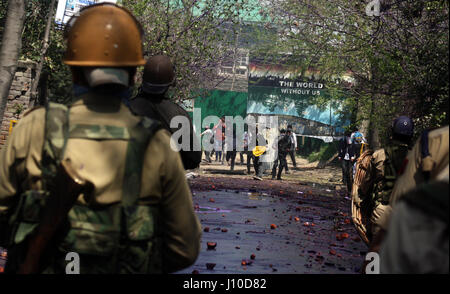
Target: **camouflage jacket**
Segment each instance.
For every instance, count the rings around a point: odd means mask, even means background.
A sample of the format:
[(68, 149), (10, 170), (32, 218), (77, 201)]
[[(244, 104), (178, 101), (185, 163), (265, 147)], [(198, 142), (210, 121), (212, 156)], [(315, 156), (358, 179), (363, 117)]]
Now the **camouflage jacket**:
[[(191, 194), (184, 175), (184, 170), (178, 153), (169, 148), (170, 137), (165, 130), (157, 131), (143, 151), (143, 162), (126, 162), (129, 142), (133, 140), (133, 131), (141, 121), (140, 117), (132, 115), (128, 108), (115, 97), (100, 97), (90, 93), (82, 96), (71, 105), (68, 120), (69, 138), (63, 148), (63, 158), (70, 158), (80, 175), (94, 184), (95, 190), (91, 198), (80, 196), (75, 206), (69, 213), (70, 231), (59, 242), (54, 256), (56, 260), (47, 272), (59, 272), (64, 270), (63, 263), (65, 251), (75, 251), (81, 254), (81, 273), (92, 272), (149, 272), (152, 268), (150, 263), (158, 261), (159, 265), (155, 272), (172, 272), (188, 266), (194, 262), (198, 254), (200, 246), (200, 224), (193, 210)], [(45, 126), (45, 108), (38, 108), (27, 113), (16, 126), (1, 154), (0, 165), (0, 213), (10, 213), (21, 199), (35, 199), (19, 197), (31, 191), (42, 195), (44, 173), (42, 167)], [(123, 205), (125, 194), (137, 187), (136, 200), (130, 205)], [(33, 213), (21, 215), (22, 223), (32, 224), (34, 220)], [(158, 257), (152, 260), (140, 257), (157, 253)], [(32, 200), (27, 206), (30, 213), (35, 211)], [(25, 234), (17, 234), (15, 243), (19, 243)], [(128, 255), (121, 254), (126, 246), (131, 246)], [(130, 242), (119, 242), (125, 234)], [(133, 174), (133, 170), (142, 170), (139, 176)]]

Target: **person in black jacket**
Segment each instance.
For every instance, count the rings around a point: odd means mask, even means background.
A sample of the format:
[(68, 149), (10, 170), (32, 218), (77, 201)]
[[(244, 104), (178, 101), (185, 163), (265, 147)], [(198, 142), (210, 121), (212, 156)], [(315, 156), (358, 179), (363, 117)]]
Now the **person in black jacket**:
[(355, 158), (355, 154), (351, 138), (351, 133), (348, 131), (346, 131), (344, 137), (340, 142), (339, 147), (339, 153), (338, 157), (342, 164), (343, 183), (346, 185), (348, 193), (351, 193), (352, 187), (352, 165)]
[(286, 134), (286, 130), (282, 129), (280, 132), (280, 136), (279, 136), (277, 144), (278, 144), (278, 154), (277, 158), (274, 162), (274, 164), (272, 170), (272, 180), (275, 179), (276, 172), (279, 162), (279, 168), (277, 176), (277, 180), (281, 180), (281, 176), (283, 169), (287, 167), (287, 163), (286, 159), (287, 155), (293, 147), (293, 143), (291, 138), (291, 134)]
[[(202, 154), (201, 150), (197, 151), (193, 151), (195, 146), (200, 146), (200, 142), (195, 135), (192, 120), (186, 110), (166, 97), (166, 93), (169, 87), (174, 84), (175, 78), (174, 66), (168, 57), (163, 55), (157, 55), (148, 59), (144, 67), (143, 82), (137, 96), (130, 100), (129, 105), (131, 109), (135, 114), (148, 117), (160, 121), (165, 129), (172, 133), (176, 132), (180, 128), (170, 128), (170, 122), (176, 116), (183, 116), (188, 118), (190, 126), (190, 145), (188, 150), (181, 149), (180, 153), (183, 165), (185, 169), (193, 169), (198, 167), (201, 161)], [(180, 136), (178, 143), (181, 144), (184, 136)], [(197, 144), (193, 144), (195, 140)]]

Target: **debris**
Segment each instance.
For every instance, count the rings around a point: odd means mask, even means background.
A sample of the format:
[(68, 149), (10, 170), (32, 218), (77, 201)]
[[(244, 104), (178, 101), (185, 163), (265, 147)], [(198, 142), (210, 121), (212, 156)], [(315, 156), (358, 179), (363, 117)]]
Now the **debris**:
[(359, 242), (362, 240), (358, 237), (356, 237), (352, 239), (354, 242)]
[(217, 245), (217, 243), (215, 242), (207, 242), (207, 246), (208, 250), (210, 250), (215, 249), (215, 248)]
[(206, 263), (206, 268), (209, 270), (213, 270), (216, 265), (215, 263)]
[(193, 179), (199, 177), (199, 176), (198, 174), (193, 172), (190, 172), (185, 175), (186, 177), (186, 179)]
[(331, 249), (329, 252), (330, 255), (336, 255), (336, 251)]
[(214, 198), (209, 198), (209, 202), (213, 202), (214, 203), (215, 202)]
[(223, 232), (228, 232), (228, 229), (224, 228), (220, 231)]
[(256, 256), (254, 255), (256, 254), (251, 254), (250, 258), (253, 260), (254, 260)]
[(271, 229), (275, 229), (278, 227), (274, 224), (271, 224), (270, 227)]
[(299, 217), (295, 217), (294, 219), (296, 222), (300, 221), (300, 218)]
[(337, 234), (336, 237), (337, 240), (340, 241), (349, 237), (349, 234), (347, 233), (340, 233), (342, 234)]
[(235, 249), (240, 249), (240, 246), (235, 246)]
[(202, 230), (205, 232), (209, 232), (210, 228), (208, 227), (206, 227)]

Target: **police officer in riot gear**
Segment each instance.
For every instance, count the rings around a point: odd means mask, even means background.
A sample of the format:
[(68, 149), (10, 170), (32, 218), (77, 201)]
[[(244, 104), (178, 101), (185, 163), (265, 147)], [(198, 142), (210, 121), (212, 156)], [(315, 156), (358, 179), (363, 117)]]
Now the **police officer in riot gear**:
[(378, 220), (383, 213), (390, 201), (392, 191), (396, 180), (399, 174), (401, 174), (404, 167), (404, 162), (409, 150), (414, 131), (414, 125), (412, 120), (408, 117), (404, 116), (400, 116), (394, 120), (391, 131), (392, 134), (390, 142), (385, 148), (377, 150), (373, 153), (372, 160), (372, 173), (371, 177), (373, 188), (368, 190), (372, 192), (365, 202), (369, 211), (371, 211), (368, 235), (369, 239), (378, 233), (379, 229)]
[[(199, 141), (195, 134), (192, 120), (186, 110), (177, 104), (167, 98), (166, 94), (170, 86), (174, 85), (175, 81), (175, 74), (174, 67), (169, 57), (164, 55), (156, 55), (148, 59), (144, 68), (143, 81), (138, 94), (135, 98), (130, 100), (130, 108), (136, 115), (146, 116), (161, 122), (164, 127), (173, 134), (182, 126), (172, 128), (170, 125), (173, 118), (177, 116), (185, 117), (189, 122), (189, 134), (184, 134), (179, 137), (178, 143), (183, 147), (183, 139), (189, 139), (189, 150), (181, 149), (180, 153), (182, 160), (185, 169), (193, 169), (198, 167), (201, 161), (201, 157), (202, 153), (200, 149)], [(193, 149), (198, 147), (198, 151)]]
[(170, 135), (166, 130), (160, 129), (155, 121), (134, 115), (122, 102), (132, 84), (136, 67), (145, 64), (142, 54), (142, 37), (140, 25), (129, 11), (116, 5), (103, 3), (86, 7), (70, 20), (67, 32), (67, 50), (63, 61), (72, 69), (75, 94), (74, 101), (68, 106), (54, 103), (28, 111), (16, 126), (0, 156), (0, 216), (7, 216), (10, 234), (6, 239), (6, 245), (14, 254), (9, 257), (6, 270), (14, 273), (20, 267), (28, 236), (33, 235), (34, 228), (41, 223), (40, 213), (44, 211), (48, 187), (55, 185), (55, 163), (70, 159), (73, 169), (94, 186), (89, 193), (80, 194), (66, 217), (66, 224), (58, 230), (47, 255), (42, 256), (39, 273), (64, 273), (67, 263), (65, 257), (68, 252), (77, 252), (80, 256), (80, 273), (157, 273), (177, 271), (193, 264), (198, 255), (200, 247), (200, 224), (193, 209), (192, 198), (179, 154), (170, 148)]

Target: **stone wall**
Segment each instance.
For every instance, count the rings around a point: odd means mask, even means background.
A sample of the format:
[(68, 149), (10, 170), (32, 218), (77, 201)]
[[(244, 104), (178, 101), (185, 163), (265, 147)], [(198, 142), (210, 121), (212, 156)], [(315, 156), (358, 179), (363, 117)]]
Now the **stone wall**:
[(34, 77), (36, 64), (31, 61), (19, 61), (17, 69), (9, 92), (8, 99), (0, 129), (0, 150), (5, 143), (9, 135), (11, 123), (14, 121), (18, 122), (28, 108), (30, 101), (30, 96), (31, 84)]

